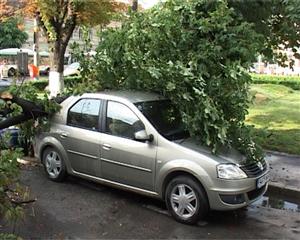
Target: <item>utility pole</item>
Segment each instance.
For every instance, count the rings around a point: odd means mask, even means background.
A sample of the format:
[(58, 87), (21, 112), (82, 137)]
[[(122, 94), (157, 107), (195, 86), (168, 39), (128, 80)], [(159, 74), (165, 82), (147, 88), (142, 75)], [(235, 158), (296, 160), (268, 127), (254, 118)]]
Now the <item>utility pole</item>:
[(137, 12), (138, 8), (138, 0), (133, 0), (132, 5), (132, 11), (133, 11)]
[(33, 46), (34, 56), (34, 64), (37, 68), (39, 65), (39, 30), (37, 16), (35, 16), (34, 21), (34, 37), (33, 35), (34, 42)]

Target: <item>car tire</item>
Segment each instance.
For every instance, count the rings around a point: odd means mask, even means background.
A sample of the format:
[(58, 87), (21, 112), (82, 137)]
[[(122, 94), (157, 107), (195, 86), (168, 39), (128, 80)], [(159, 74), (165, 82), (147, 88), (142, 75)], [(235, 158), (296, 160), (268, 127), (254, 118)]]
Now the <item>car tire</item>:
[(13, 68), (11, 68), (9, 69), (7, 75), (8, 73), (8, 77), (14, 77), (16, 74), (16, 70)]
[(205, 217), (209, 209), (209, 206), (206, 194), (203, 188), (200, 183), (195, 180), (191, 177), (187, 176), (178, 176), (170, 181), (166, 189), (165, 199), (167, 207), (172, 216), (179, 222), (187, 224), (194, 224), (201, 219)]
[(44, 166), (45, 171), (49, 179), (56, 182), (62, 182), (65, 178), (67, 174), (65, 164), (61, 154), (56, 149), (52, 147), (49, 147), (44, 150), (43, 155), (42, 161)]

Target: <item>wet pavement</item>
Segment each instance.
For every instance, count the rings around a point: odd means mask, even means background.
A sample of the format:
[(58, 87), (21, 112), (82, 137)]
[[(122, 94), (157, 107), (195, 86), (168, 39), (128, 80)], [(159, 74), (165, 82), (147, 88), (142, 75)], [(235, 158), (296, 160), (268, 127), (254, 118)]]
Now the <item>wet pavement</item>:
[[(26, 218), (16, 225), (16, 233), (25, 239), (44, 238), (69, 239), (110, 238), (126, 239), (173, 238), (208, 238), (219, 239), (224, 238), (229, 239), (300, 239), (300, 221), (299, 204), (274, 198), (273, 196), (267, 196), (249, 207), (238, 211), (220, 212), (212, 211), (205, 220), (201, 221), (195, 226), (184, 225), (176, 222), (170, 217), (163, 203), (159, 201), (132, 193), (118, 190), (70, 176), (64, 183), (56, 183), (47, 179), (41, 166), (25, 166), (21, 175), (21, 182), (31, 188), (31, 196), (37, 199), (36, 203), (26, 206)], [(13, 227), (8, 225), (0, 219), (0, 232), (10, 232)], [(273, 208), (275, 206), (284, 206), (285, 210)]]
[(300, 201), (300, 156), (296, 156), (279, 153), (270, 152), (266, 154), (266, 159), (270, 165), (270, 174), (271, 180), (270, 178), (269, 190), (277, 194), (285, 195), (287, 197), (291, 197), (296, 198)]

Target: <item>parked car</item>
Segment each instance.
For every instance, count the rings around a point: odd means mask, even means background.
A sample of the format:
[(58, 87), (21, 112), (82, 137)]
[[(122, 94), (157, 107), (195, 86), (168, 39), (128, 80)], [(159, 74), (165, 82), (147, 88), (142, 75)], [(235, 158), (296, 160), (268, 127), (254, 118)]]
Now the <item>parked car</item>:
[[(0, 129), (0, 149), (0, 151), (2, 147), (1, 146), (4, 145), (7, 147), (19, 147), (20, 145), (19, 137), (20, 135), (20, 130), (19, 128), (15, 126), (11, 126), (11, 127), (3, 129)], [(6, 119), (0, 114), (0, 122)], [(0, 98), (0, 105), (2, 100)]]
[(180, 222), (192, 224), (205, 216), (209, 209), (220, 210), (228, 210), (242, 208), (256, 200), (266, 192), (269, 179), (269, 167), (265, 161), (257, 163), (247, 163), (245, 157), (233, 150), (224, 150), (218, 155), (213, 155), (208, 148), (200, 146), (188, 133), (184, 127), (179, 112), (169, 100), (156, 94), (126, 91), (114, 92), (92, 93), (69, 97), (61, 103), (62, 108), (52, 119), (51, 130), (37, 136), (35, 148), (37, 156), (42, 162), (49, 178), (54, 181), (62, 181), (67, 174), (73, 175), (105, 184), (143, 194), (164, 200), (172, 216)]
[(1, 92), (7, 89), (12, 85), (12, 81), (7, 79), (1, 79), (0, 77), (0, 92)]
[(76, 76), (80, 75), (80, 64), (79, 62), (75, 62), (67, 66), (63, 73), (63, 76)]
[[(8, 128), (0, 130), (0, 142), (3, 141), (4, 141), (6, 146), (9, 147), (20, 147), (19, 137), (20, 133), (20, 131), (17, 127), (13, 126)], [(1, 122), (1, 117), (0, 120)], [(7, 136), (8, 138), (5, 137)], [(0, 145), (1, 146), (1, 142)], [(0, 148), (1, 150), (1, 147)]]
[(50, 71), (50, 66), (48, 65), (40, 65), (39, 68), (39, 75), (42, 76), (48, 76)]

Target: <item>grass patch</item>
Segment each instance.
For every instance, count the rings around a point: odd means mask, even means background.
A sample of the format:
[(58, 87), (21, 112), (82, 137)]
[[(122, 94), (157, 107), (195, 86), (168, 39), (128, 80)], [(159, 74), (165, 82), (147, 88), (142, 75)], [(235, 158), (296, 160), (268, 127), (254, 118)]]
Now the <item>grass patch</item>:
[(251, 92), (254, 97), (253, 103), (250, 107), (246, 120), (246, 124), (254, 125), (255, 129), (254, 129), (257, 141), (266, 149), (273, 150), (295, 154), (300, 154), (300, 90), (292, 90), (291, 88), (280, 85), (268, 84), (260, 84), (258, 85), (254, 84), (251, 88)]

